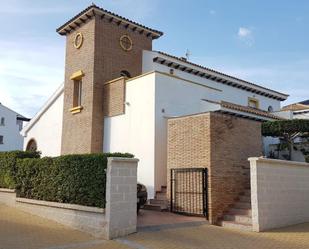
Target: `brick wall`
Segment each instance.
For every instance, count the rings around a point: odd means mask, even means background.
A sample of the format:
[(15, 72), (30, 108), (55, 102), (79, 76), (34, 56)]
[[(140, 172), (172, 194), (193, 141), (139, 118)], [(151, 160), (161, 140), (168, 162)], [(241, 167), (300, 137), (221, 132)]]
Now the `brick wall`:
[[(140, 33), (127, 29), (123, 26), (97, 16), (90, 20), (75, 31), (67, 35), (65, 77), (64, 106), (62, 144), (62, 154), (101, 152), (103, 149), (103, 122), (104, 118), (103, 97), (104, 83), (119, 77), (122, 70), (128, 71), (133, 77), (142, 73), (142, 50), (152, 50), (152, 38)], [(73, 115), (69, 110), (72, 106), (73, 100), (73, 81), (69, 79), (71, 75), (78, 70), (82, 70), (85, 74), (83, 78), (83, 83), (82, 102), (83, 110), (79, 113)], [(130, 36), (133, 42), (133, 47), (131, 51), (124, 51), (121, 47), (119, 41), (120, 37), (125, 34)], [(73, 46), (73, 41), (77, 32), (81, 32), (84, 37), (84, 42), (81, 48), (77, 49)]]
[(249, 165), (248, 158), (254, 156), (262, 156), (262, 147), (261, 124), (262, 123), (242, 118), (236, 118), (232, 116), (212, 113), (211, 118), (211, 163), (210, 186), (210, 193), (211, 199), (210, 212), (212, 215), (212, 221), (215, 222), (230, 206), (244, 189), (244, 187), (250, 187), (250, 182)]
[[(215, 223), (225, 210), (233, 203), (235, 199), (248, 183), (249, 179), (248, 169), (249, 165), (247, 159), (251, 156), (259, 156), (262, 152), (262, 139), (260, 133), (260, 123), (246, 119), (241, 118), (237, 118), (227, 115), (215, 113), (207, 113), (196, 115), (183, 117), (179, 118), (169, 119), (168, 124), (168, 155), (167, 164), (168, 184), (170, 181), (170, 168), (208, 168), (209, 180), (208, 194), (209, 198), (209, 219), (211, 223)], [(168, 185), (168, 199), (170, 196), (169, 183)], [(200, 200), (199, 205), (202, 205)]]
[[(168, 120), (168, 136), (167, 169), (167, 196), (170, 200), (170, 176), (172, 168), (208, 168), (210, 171), (210, 113), (178, 118)], [(176, 208), (183, 211), (189, 207), (190, 203), (185, 202), (187, 198), (184, 197), (178, 200), (183, 204)], [(195, 199), (196, 204), (195, 209), (200, 212), (203, 208), (203, 203), (201, 199)], [(186, 191), (179, 185), (184, 184), (179, 173), (178, 186), (183, 192), (193, 192), (189, 189)], [(189, 201), (194, 202), (191, 197)], [(192, 196), (192, 193), (189, 195)]]
[(122, 77), (115, 80), (110, 81), (104, 84), (103, 97), (103, 102), (104, 116), (110, 116), (108, 117), (124, 114), (125, 112), (125, 79), (126, 78)]
[[(66, 46), (65, 76), (64, 99), (63, 122), (61, 153), (63, 154), (78, 153), (91, 153), (92, 134), (92, 130), (88, 127), (92, 127), (93, 121), (91, 117), (93, 112), (93, 99), (94, 85), (92, 84), (93, 80), (94, 56), (95, 21), (90, 21), (78, 29), (78, 32), (82, 32), (84, 36), (84, 41), (82, 46), (80, 49), (76, 49), (73, 45), (74, 39), (77, 31), (67, 35)], [(68, 110), (73, 107), (73, 89), (74, 85), (72, 80), (70, 78), (71, 75), (78, 70), (82, 70), (85, 75), (82, 79), (82, 102), (83, 110), (79, 113), (74, 115)]]

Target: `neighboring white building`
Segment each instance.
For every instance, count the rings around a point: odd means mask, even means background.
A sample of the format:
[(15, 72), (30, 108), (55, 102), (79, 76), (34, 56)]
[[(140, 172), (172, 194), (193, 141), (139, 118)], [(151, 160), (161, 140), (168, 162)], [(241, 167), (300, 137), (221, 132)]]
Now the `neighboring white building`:
[(0, 103), (0, 151), (4, 151), (21, 150), (23, 149), (23, 136), (19, 133), (22, 129), (24, 120), (25, 121), (29, 121), (30, 120), (12, 110), (5, 106)]
[[(99, 120), (104, 128), (104, 140), (100, 132), (96, 139), (103, 139), (103, 152), (128, 152), (133, 154), (140, 160), (138, 168), (138, 180), (147, 186), (150, 199), (166, 184), (167, 174), (166, 160), (167, 150), (167, 118), (212, 111), (227, 113), (237, 116), (243, 116), (256, 120), (270, 120), (281, 119), (272, 112), (280, 112), (280, 102), (287, 99), (288, 95), (200, 66), (180, 58), (160, 52), (143, 49), (141, 54), (142, 58), (141, 74), (135, 77), (126, 79), (124, 83), (124, 89), (119, 88), (117, 94), (123, 95), (124, 103), (124, 110), (121, 114), (105, 117)], [(86, 114), (92, 107), (92, 102), (80, 96), (85, 96), (80, 92), (90, 88), (85, 88), (93, 82), (92, 75), (93, 71), (89, 70), (89, 64), (82, 66), (78, 56), (74, 68), (73, 74), (67, 75), (65, 84), (61, 86), (26, 127), (21, 131), (25, 139), (24, 150), (32, 146), (41, 151), (43, 156), (56, 156), (61, 154), (61, 149), (63, 136), (62, 132), (64, 125), (64, 112), (69, 113), (70, 120), (65, 120), (67, 126), (76, 121), (81, 128), (71, 128), (80, 133), (87, 129), (82, 125), (90, 120), (98, 113), (94, 111), (83, 119), (80, 113)], [(98, 22), (108, 17), (107, 24), (115, 21), (116, 29), (123, 21), (125, 29), (132, 25), (132, 36), (136, 35), (137, 29), (139, 35), (156, 36), (160, 34), (112, 13), (106, 11), (95, 6), (90, 6), (59, 29), (64, 34), (70, 33), (73, 24), (78, 22), (77, 30), (88, 20), (88, 25), (91, 21), (91, 17), (95, 18), (99, 16)], [(84, 39), (81, 32), (77, 33), (74, 41), (81, 41), (74, 49), (70, 47), (72, 43), (68, 34), (67, 54), (71, 56), (67, 61), (83, 52), (82, 43)], [(74, 87), (80, 97), (73, 100), (79, 104), (68, 110), (64, 105), (66, 96), (72, 97), (75, 93), (70, 93)], [(121, 44), (124, 53), (121, 58), (128, 58), (132, 49), (132, 56), (136, 56), (137, 52), (134, 53), (134, 40), (130, 47), (125, 47)], [(127, 44), (132, 39), (127, 34), (120, 37), (120, 43), (124, 37)], [(117, 50), (119, 45), (117, 41), (111, 36), (116, 42), (113, 52)], [(113, 59), (112, 54), (105, 55), (111, 57), (106, 60)], [(98, 69), (95, 76), (101, 76)], [(85, 36), (91, 34), (85, 31)], [(71, 60), (66, 68), (71, 66)], [(74, 147), (79, 145), (74, 142)], [(82, 144), (86, 141), (78, 141)], [(72, 141), (77, 139), (72, 137)]]

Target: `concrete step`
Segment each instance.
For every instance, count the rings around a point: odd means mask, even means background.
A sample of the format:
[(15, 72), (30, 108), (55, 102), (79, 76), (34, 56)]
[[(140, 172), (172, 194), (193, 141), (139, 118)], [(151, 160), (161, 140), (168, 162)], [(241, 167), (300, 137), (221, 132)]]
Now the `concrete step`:
[(160, 200), (167, 200), (167, 196), (166, 193), (156, 193), (155, 199)]
[(239, 223), (232, 221), (220, 221), (219, 225), (223, 226), (222, 227), (234, 229), (238, 229), (248, 231), (252, 231), (252, 225), (245, 224), (241, 223)]
[(234, 208), (241, 209), (251, 209), (251, 202), (244, 202), (238, 201), (240, 202), (236, 202), (233, 206)]
[(167, 205), (167, 200), (161, 200), (155, 199), (151, 199), (149, 200), (150, 204), (156, 204), (163, 205)]
[(238, 215), (246, 215), (251, 216), (252, 214), (252, 210), (250, 209), (244, 209), (232, 208), (225, 214)]
[(234, 215), (226, 214), (225, 216), (224, 214), (223, 220), (226, 221), (233, 221), (239, 223), (245, 224), (252, 225), (252, 217), (248, 215)]
[(145, 204), (143, 208), (143, 209), (147, 210), (160, 211), (166, 211), (168, 209), (167, 205), (155, 204)]

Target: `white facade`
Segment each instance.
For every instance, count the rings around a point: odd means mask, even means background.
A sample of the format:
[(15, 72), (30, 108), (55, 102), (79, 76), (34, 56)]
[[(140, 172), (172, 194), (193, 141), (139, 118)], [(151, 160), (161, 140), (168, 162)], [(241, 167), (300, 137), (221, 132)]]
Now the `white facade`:
[(155, 94), (155, 74), (150, 74), (132, 81), (128, 81), (126, 85), (126, 95), (125, 114), (113, 117), (107, 117), (104, 121), (104, 139), (103, 152), (128, 152), (133, 154), (139, 159), (138, 174), (138, 181), (146, 185), (149, 195), (153, 196), (154, 192), (155, 162)]
[(24, 117), (4, 106), (0, 103), (0, 151), (4, 151), (21, 150), (23, 149), (23, 136), (20, 135), (20, 130), (22, 129), (23, 121)]
[(62, 123), (63, 115), (63, 84), (53, 95), (44, 106), (34, 117), (22, 131), (22, 135), (24, 136), (24, 147), (25, 151), (30, 140), (34, 139), (37, 145), (37, 149), (42, 153), (42, 156), (59, 156), (61, 152)]
[[(167, 170), (166, 166), (167, 154), (167, 127), (166, 122), (168, 117), (180, 116), (216, 110), (215, 105), (208, 103), (205, 99), (216, 102), (225, 101), (247, 106), (250, 93), (232, 87), (222, 86), (218, 83), (213, 83), (209, 80), (201, 79), (187, 75), (186, 78), (181, 78), (176, 72), (172, 75), (167, 73), (166, 70), (148, 72), (141, 76), (128, 80), (126, 84), (126, 105), (125, 114), (113, 117), (105, 118), (104, 127), (104, 152), (114, 152), (116, 151), (133, 153), (140, 160), (138, 172), (138, 179), (141, 183), (145, 184), (148, 190), (150, 198), (153, 198), (155, 191), (159, 191), (161, 187), (167, 185), (166, 178)], [(261, 98), (257, 97), (260, 101), (260, 105), (267, 109), (270, 104), (275, 108), (280, 108), (280, 101), (261, 96)], [(150, 66), (146, 64), (143, 70), (148, 70)], [(184, 72), (181, 76), (185, 76)]]
[[(140, 159), (138, 170), (138, 181), (147, 186), (149, 198), (153, 198), (156, 191), (167, 184), (166, 179), (167, 170), (166, 166), (167, 154), (167, 118), (172, 117), (219, 110), (221, 101), (224, 101), (247, 107), (249, 98), (258, 99), (260, 110), (267, 111), (270, 105), (274, 111), (280, 111), (280, 100), (264, 96), (192, 74), (176, 69), (171, 73), (169, 66), (153, 62), (156, 56), (165, 56), (157, 52), (143, 51), (143, 74), (134, 78), (126, 80), (125, 99), (125, 114), (104, 118), (104, 135), (103, 152), (126, 152), (134, 154), (136, 158)], [(61, 152), (62, 120), (63, 108), (63, 85), (57, 91), (23, 131), (25, 138), (24, 149), (33, 137), (37, 143), (38, 150), (42, 152), (42, 156), (58, 156)], [(285, 95), (254, 85), (249, 85), (258, 91), (262, 91), (284, 99)], [(177, 63), (188, 64), (187, 62), (169, 58)], [(254, 119), (259, 115), (251, 114)], [(231, 77), (232, 82), (238, 80)], [(199, 67), (189, 65), (194, 68)]]

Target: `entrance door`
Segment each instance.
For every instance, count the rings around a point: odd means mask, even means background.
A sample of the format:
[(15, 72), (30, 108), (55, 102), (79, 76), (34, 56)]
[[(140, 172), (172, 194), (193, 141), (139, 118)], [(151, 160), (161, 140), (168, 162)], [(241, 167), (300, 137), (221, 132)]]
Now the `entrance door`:
[(206, 168), (180, 168), (178, 169), (171, 169), (171, 180), (170, 184), (171, 188), (170, 194), (171, 192), (171, 211), (177, 213), (189, 215), (204, 216), (208, 218), (208, 197), (207, 193), (208, 187), (207, 180), (208, 176), (208, 172)]

